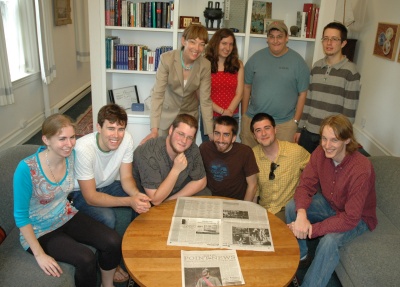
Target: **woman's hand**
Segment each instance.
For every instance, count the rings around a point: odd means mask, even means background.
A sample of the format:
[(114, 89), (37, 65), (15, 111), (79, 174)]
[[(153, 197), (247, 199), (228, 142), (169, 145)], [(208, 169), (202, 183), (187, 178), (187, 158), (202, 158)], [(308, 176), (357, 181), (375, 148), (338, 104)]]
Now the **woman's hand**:
[(157, 129), (152, 129), (151, 133), (144, 138), (140, 143), (141, 146), (143, 144), (150, 139), (155, 138), (159, 137), (158, 136), (158, 132)]
[(233, 116), (233, 112), (229, 109), (225, 109), (221, 115), (228, 116), (232, 117)]
[(45, 274), (50, 275), (48, 276), (60, 277), (63, 272), (61, 268), (55, 259), (45, 253), (42, 253), (38, 255), (35, 255), (35, 258), (38, 264)]

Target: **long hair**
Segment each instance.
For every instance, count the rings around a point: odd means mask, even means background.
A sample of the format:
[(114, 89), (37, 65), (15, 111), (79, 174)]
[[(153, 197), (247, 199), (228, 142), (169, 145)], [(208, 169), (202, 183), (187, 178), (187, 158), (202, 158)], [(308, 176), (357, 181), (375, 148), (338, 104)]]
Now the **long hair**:
[(346, 146), (346, 151), (351, 154), (358, 149), (358, 143), (355, 138), (353, 131), (353, 127), (351, 123), (347, 117), (341, 114), (336, 114), (338, 115), (333, 115), (326, 118), (322, 121), (320, 129), (320, 136), (322, 136), (322, 133), (325, 126), (331, 127), (337, 139), (341, 141), (345, 141), (350, 138), (350, 142)]
[(218, 73), (219, 47), (220, 43), (222, 39), (229, 37), (229, 36), (233, 38), (233, 48), (231, 53), (226, 59), (224, 65), (224, 72), (228, 72), (233, 74), (237, 73), (240, 67), (238, 52), (236, 41), (234, 34), (231, 30), (226, 28), (223, 28), (216, 31), (210, 40), (206, 48), (206, 57), (211, 63), (211, 73)]

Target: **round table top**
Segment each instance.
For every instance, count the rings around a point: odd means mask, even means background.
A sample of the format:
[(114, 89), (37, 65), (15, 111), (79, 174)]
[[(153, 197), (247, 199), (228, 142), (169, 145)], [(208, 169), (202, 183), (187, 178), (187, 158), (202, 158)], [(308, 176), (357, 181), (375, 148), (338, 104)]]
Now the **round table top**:
[[(181, 259), (181, 250), (211, 250), (206, 248), (171, 246), (167, 245), (167, 241), (173, 214), (175, 208), (176, 200), (172, 200), (153, 207), (148, 212), (137, 217), (128, 227), (123, 237), (122, 252), (125, 265), (131, 277), (142, 287), (177, 287), (182, 286)], [(285, 223), (268, 211), (271, 233), (275, 251), (271, 252), (237, 250), (240, 267), (246, 284), (237, 286), (265, 287), (270, 286), (287, 286), (291, 281), (297, 269), (299, 261), (299, 247), (296, 239)]]

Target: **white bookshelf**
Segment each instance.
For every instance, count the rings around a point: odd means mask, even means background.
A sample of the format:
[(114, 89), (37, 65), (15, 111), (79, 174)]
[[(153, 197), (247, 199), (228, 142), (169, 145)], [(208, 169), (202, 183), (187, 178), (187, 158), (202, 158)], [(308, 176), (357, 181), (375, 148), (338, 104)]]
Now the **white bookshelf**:
[[(142, 103), (150, 94), (151, 89), (155, 81), (155, 72), (118, 70), (105, 68), (105, 36), (117, 36), (121, 39), (121, 43), (134, 43), (146, 45), (153, 50), (157, 47), (164, 45), (172, 46), (175, 50), (180, 47), (180, 40), (183, 29), (179, 29), (179, 16), (198, 16), (201, 23), (205, 24), (203, 13), (208, 4), (208, 0), (174, 0), (174, 24), (171, 29), (124, 27), (105, 26), (105, 0), (90, 0), (89, 5), (89, 19), (90, 41), (93, 119), (96, 123), (97, 111), (108, 102), (107, 90), (128, 86), (137, 85)], [(315, 61), (323, 57), (322, 45), (320, 41), (323, 27), (333, 20), (337, 0), (269, 0), (272, 4), (272, 18), (284, 20), (288, 28), (296, 23), (297, 11), (303, 11), (303, 3), (316, 3), (320, 8), (316, 39), (294, 37), (290, 37), (288, 46), (298, 52), (306, 61), (310, 68)], [(242, 12), (245, 19), (245, 32), (235, 34), (240, 57), (244, 63), (257, 51), (266, 47), (266, 35), (250, 34), (251, 18), (251, 12), (253, 0), (248, 0), (246, 10)], [(148, 120), (149, 116), (148, 112), (139, 115), (129, 111), (128, 127), (137, 142), (141, 141), (141, 137), (149, 132)], [(223, 10), (225, 6), (225, 1), (219, 1)], [(135, 135), (140, 127), (143, 127), (139, 135)], [(215, 31), (209, 31), (210, 38)], [(144, 2), (138, 0), (132, 2)], [(135, 124), (135, 130), (131, 128)], [(213, 26), (216, 27), (216, 21)]]

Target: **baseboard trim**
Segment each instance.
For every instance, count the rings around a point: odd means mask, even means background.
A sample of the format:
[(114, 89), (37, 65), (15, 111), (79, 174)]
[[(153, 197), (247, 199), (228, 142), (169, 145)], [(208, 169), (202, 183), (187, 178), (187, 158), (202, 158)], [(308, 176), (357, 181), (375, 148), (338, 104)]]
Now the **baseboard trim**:
[(42, 113), (37, 116), (29, 121), (26, 127), (22, 129), (19, 129), (11, 133), (4, 137), (4, 138), (5, 139), (0, 141), (0, 150), (3, 150), (10, 147), (20, 144), (22, 144), (28, 140), (38, 132), (40, 131), (41, 127), (42, 124), (45, 118), (44, 113)]
[(368, 152), (371, 156), (392, 156), (392, 154), (383, 146), (371, 135), (366, 131), (365, 130), (360, 128), (357, 124), (353, 126), (355, 136), (358, 142), (362, 145), (364, 150)]
[[(41, 113), (32, 119), (28, 120), (26, 128), (15, 130), (7, 135), (2, 139), (0, 139), (0, 151), (10, 147), (20, 144), (24, 143), (41, 130), (42, 124), (45, 118), (45, 113)], [(65, 98), (65, 99), (52, 107), (52, 114), (57, 112), (62, 113), (66, 111), (70, 108), (91, 91), (91, 87), (90, 82), (78, 89)]]
[(91, 91), (91, 83), (89, 82), (83, 86), (83, 90), (82, 88), (76, 90), (68, 96), (63, 100), (51, 108), (52, 112), (53, 110), (52, 114), (55, 113), (60, 112), (58, 113), (63, 113), (73, 106), (74, 105)]

